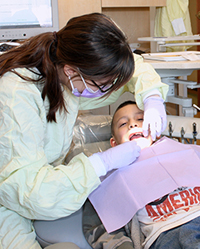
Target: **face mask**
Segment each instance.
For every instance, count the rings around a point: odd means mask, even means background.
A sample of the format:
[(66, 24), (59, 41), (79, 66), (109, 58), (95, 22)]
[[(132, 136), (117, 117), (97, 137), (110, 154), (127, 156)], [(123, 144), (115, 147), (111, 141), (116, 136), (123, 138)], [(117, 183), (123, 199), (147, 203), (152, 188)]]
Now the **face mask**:
[(99, 97), (103, 96), (105, 93), (102, 93), (99, 89), (95, 91), (88, 87), (83, 77), (82, 76), (81, 74), (80, 76), (85, 86), (85, 88), (81, 94), (76, 87), (75, 89), (72, 82), (72, 81), (70, 77), (71, 76), (68, 76), (72, 89), (72, 94), (73, 94), (78, 97), (92, 98)]

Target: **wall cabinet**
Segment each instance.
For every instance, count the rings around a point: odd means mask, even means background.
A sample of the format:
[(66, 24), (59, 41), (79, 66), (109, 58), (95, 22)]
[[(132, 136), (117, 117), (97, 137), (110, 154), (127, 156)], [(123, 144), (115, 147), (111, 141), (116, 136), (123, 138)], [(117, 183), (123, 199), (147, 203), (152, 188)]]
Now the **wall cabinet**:
[(136, 43), (138, 37), (150, 36), (152, 32), (154, 23), (154, 17), (155, 7), (161, 7), (166, 5), (166, 0), (74, 0), (70, 1), (62, 0), (58, 0), (59, 8), (59, 18), (60, 28), (64, 26), (68, 20), (72, 17), (88, 13), (95, 12), (102, 12), (106, 14), (112, 18), (123, 30), (126, 33), (130, 43)]

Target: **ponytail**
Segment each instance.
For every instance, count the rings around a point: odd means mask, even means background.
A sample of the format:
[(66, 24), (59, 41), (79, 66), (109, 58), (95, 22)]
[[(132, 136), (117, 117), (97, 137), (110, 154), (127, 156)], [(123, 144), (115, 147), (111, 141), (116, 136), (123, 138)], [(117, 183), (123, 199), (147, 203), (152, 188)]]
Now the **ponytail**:
[[(51, 122), (56, 120), (55, 112), (59, 109), (65, 109), (64, 98), (63, 98), (61, 85), (59, 82), (56, 65), (56, 50), (57, 42), (55, 38), (55, 33), (48, 32), (38, 35), (27, 40), (20, 46), (11, 50), (0, 56), (0, 76), (3, 76), (6, 72), (11, 71), (16, 74), (24, 80), (36, 83), (43, 84), (43, 88), (42, 95), (43, 100), (47, 97), (50, 105), (48, 114), (47, 115), (47, 120)], [(39, 71), (37, 79), (30, 78), (23, 75), (21, 75), (14, 70), (16, 68), (25, 68), (30, 69), (36, 67)]]

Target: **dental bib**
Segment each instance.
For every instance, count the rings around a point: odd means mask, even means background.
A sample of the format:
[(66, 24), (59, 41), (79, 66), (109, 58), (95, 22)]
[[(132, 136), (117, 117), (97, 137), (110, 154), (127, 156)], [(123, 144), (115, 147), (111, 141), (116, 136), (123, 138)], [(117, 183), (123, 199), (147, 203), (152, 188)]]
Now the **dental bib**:
[(130, 221), (138, 210), (142, 208), (147, 204), (173, 191), (179, 187), (188, 186), (193, 187), (200, 186), (200, 146), (189, 144), (183, 144), (166, 137), (164, 137), (148, 148), (142, 150), (140, 156), (132, 166), (128, 166), (117, 170), (108, 175), (103, 181), (99, 187), (90, 194), (89, 198), (106, 229), (109, 233), (122, 227)]

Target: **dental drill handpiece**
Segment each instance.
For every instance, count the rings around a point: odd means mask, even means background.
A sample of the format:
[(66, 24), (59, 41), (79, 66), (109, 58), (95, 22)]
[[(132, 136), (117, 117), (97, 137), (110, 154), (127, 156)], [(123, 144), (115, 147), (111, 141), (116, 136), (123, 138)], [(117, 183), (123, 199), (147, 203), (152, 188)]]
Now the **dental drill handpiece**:
[(193, 126), (193, 134), (194, 144), (196, 144), (197, 140), (196, 138), (197, 134), (196, 127), (196, 123), (194, 121)]
[(183, 126), (181, 129), (181, 142), (184, 143), (184, 136), (185, 132)]
[(172, 126), (171, 122), (169, 122), (169, 137), (172, 138), (172, 132), (173, 134)]

